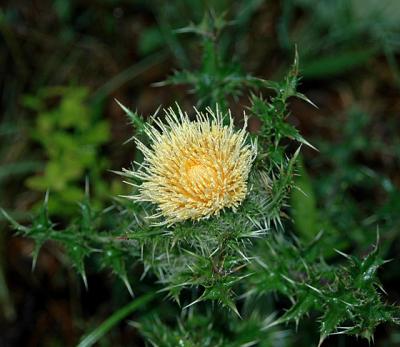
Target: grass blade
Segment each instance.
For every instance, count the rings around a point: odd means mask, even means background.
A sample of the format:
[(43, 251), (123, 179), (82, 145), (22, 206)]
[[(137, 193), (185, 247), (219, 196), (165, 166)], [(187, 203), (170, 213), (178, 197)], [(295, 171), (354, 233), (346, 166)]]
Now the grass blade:
[(125, 306), (121, 308), (114, 313), (94, 330), (83, 338), (77, 347), (89, 347), (93, 345), (97, 342), (110, 330), (122, 320), (139, 308), (145, 305), (149, 302), (156, 296), (156, 292), (150, 292), (136, 299)]

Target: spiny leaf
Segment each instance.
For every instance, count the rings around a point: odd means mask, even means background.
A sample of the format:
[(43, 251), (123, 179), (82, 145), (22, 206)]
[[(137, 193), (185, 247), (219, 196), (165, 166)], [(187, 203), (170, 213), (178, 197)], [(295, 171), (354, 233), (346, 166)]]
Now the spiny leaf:
[(121, 278), (127, 289), (132, 297), (134, 296), (131, 286), (129, 282), (127, 274), (125, 261), (126, 253), (120, 249), (119, 249), (114, 246), (110, 245), (105, 248), (103, 257), (102, 258), (102, 266), (111, 268), (114, 273)]
[(123, 110), (127, 115), (133, 126), (135, 127), (138, 134), (143, 134), (145, 131), (146, 127), (146, 123), (142, 117), (136, 112), (134, 112), (130, 110), (116, 99), (115, 100), (117, 103)]
[(318, 301), (316, 300), (315, 295), (312, 291), (306, 291), (299, 296), (295, 304), (277, 321), (282, 322), (295, 321), (297, 325), (299, 321), (304, 315), (309, 314), (313, 309)]
[(217, 285), (219, 286), (214, 286), (211, 288), (206, 288), (200, 299), (200, 301), (209, 300), (215, 300), (219, 302), (219, 303), (233, 311), (240, 318), (240, 314), (232, 298), (233, 294), (230, 288), (227, 288), (222, 285)]
[(87, 290), (88, 288), (87, 278), (86, 275), (84, 261), (85, 258), (88, 257), (93, 250), (86, 245), (83, 240), (77, 237), (73, 242), (67, 244), (66, 246), (68, 254), (74, 266), (78, 272), (81, 276), (85, 286)]

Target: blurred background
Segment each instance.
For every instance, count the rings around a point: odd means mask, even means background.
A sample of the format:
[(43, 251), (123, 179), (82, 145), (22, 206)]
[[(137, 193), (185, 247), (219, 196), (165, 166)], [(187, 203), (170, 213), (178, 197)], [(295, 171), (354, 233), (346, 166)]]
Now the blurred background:
[[(304, 150), (302, 175), (298, 183), (310, 199), (293, 196), (295, 229), (300, 233), (314, 235), (322, 228), (330, 235), (344, 235), (336, 247), (362, 256), (375, 240), (379, 226), (383, 256), (395, 259), (385, 266), (381, 278), (390, 302), (399, 302), (400, 198), (400, 0), (245, 0), (241, 1), (159, 0), (54, 0), (2, 1), (0, 11), (0, 206), (21, 223), (26, 223), (43, 199), (46, 191), (50, 191), (49, 207), (53, 220), (61, 224), (71, 219), (85, 193), (85, 178), (89, 178), (92, 202), (99, 208), (106, 207), (112, 197), (125, 191), (120, 178), (108, 171), (128, 167), (134, 156), (133, 143), (124, 144), (134, 131), (114, 99), (145, 116), (152, 115), (159, 105), (168, 106), (177, 100), (188, 110), (212, 90), (213, 80), (201, 66), (201, 39), (189, 30), (176, 30), (202, 21), (205, 13), (224, 14), (229, 25), (220, 33), (219, 51), (230, 71), (238, 71), (262, 78), (276, 80), (282, 77), (292, 62), (295, 43), (299, 52), (302, 81), (299, 89), (319, 107), (315, 108), (299, 100), (292, 100), (290, 120), (319, 151)], [(88, 292), (61, 251), (55, 244), (45, 244), (38, 258), (35, 271), (31, 272), (33, 244), (30, 240), (14, 236), (3, 216), (0, 220), (0, 346), (74, 346), (85, 332), (93, 328), (130, 298), (122, 283), (108, 273), (97, 273), (88, 266)], [(132, 326), (121, 325), (104, 338), (99, 346), (143, 346), (143, 341)], [(375, 340), (377, 346), (400, 346), (400, 331), (392, 327), (379, 327)], [(330, 346), (368, 346), (367, 342), (345, 337), (332, 337), (323, 345)], [(162, 87), (155, 83), (166, 80), (174, 70), (193, 71), (193, 81), (203, 89), (195, 88), (186, 79), (172, 78)], [(239, 113), (248, 103), (248, 93), (244, 92), (228, 99), (232, 112)], [(132, 284), (135, 291), (146, 291), (146, 281)]]

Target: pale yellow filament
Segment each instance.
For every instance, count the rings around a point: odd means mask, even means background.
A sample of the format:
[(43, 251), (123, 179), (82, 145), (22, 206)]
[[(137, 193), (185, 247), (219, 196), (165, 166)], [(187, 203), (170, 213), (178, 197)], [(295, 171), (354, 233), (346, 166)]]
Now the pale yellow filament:
[(235, 131), (232, 119), (229, 114), (229, 125), (223, 125), (223, 121), (220, 111), (213, 112), (209, 107), (204, 114), (196, 111), (196, 121), (190, 121), (188, 116), (179, 109), (177, 115), (173, 109), (165, 110), (166, 116), (165, 122), (156, 121), (154, 126), (148, 126), (147, 133), (151, 142), (148, 147), (138, 140), (136, 141), (138, 148), (144, 155), (144, 161), (137, 171), (123, 170), (128, 174), (141, 180), (141, 184), (138, 189), (140, 193), (130, 198), (140, 201), (147, 201), (157, 205), (159, 212), (155, 217), (164, 217), (165, 223), (170, 224), (188, 219), (197, 220), (219, 214), (225, 208), (237, 208), (244, 199), (247, 193), (247, 181), (251, 166), (256, 154), (256, 146), (247, 142), (246, 124), (241, 130)]

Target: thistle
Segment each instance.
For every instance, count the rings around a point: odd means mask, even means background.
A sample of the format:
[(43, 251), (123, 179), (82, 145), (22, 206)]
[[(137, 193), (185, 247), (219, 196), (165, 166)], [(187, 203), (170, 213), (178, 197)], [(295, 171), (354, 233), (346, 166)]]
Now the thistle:
[(190, 121), (189, 116), (178, 107), (178, 114), (171, 108), (165, 110), (165, 121), (156, 120), (154, 126), (147, 126), (145, 132), (151, 142), (149, 146), (144, 145), (142, 141), (136, 140), (137, 148), (144, 154), (144, 159), (137, 171), (123, 170), (126, 174), (142, 181), (138, 188), (138, 194), (128, 197), (137, 201), (145, 201), (156, 204), (158, 211), (153, 218), (164, 217), (165, 223), (170, 224), (186, 220), (198, 220), (218, 214), (226, 208), (236, 209), (244, 199), (248, 191), (247, 181), (252, 164), (256, 154), (256, 147), (252, 144), (247, 142), (246, 119), (243, 129), (235, 131), (232, 118), (230, 112), (228, 125), (223, 125), (223, 117), (218, 108), (215, 113), (211, 108), (207, 108), (205, 114), (196, 110), (196, 116), (194, 121)]

